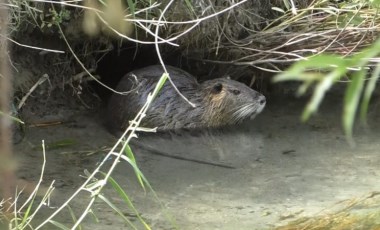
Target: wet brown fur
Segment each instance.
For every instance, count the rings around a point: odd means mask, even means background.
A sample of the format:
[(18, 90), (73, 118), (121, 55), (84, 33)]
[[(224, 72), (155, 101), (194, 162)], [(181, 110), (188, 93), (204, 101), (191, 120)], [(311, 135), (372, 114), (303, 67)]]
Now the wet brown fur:
[[(236, 81), (222, 78), (206, 81), (200, 85), (192, 75), (178, 68), (167, 66), (168, 72), (172, 80), (182, 94), (197, 106), (194, 108), (178, 95), (168, 81), (164, 85), (149, 109), (146, 116), (140, 125), (144, 127), (158, 127), (159, 130), (169, 130), (185, 128), (193, 128), (216, 127), (231, 124), (236, 124), (244, 120), (254, 118), (255, 115), (261, 112), (265, 105), (265, 97), (247, 86)], [(116, 134), (128, 127), (129, 121), (133, 119), (145, 103), (148, 93), (152, 91), (163, 72), (161, 66), (150, 66), (145, 68), (133, 71), (122, 78), (117, 88), (118, 91), (131, 91), (126, 95), (122, 95), (114, 94), (109, 101), (107, 115), (107, 124), (111, 131)]]

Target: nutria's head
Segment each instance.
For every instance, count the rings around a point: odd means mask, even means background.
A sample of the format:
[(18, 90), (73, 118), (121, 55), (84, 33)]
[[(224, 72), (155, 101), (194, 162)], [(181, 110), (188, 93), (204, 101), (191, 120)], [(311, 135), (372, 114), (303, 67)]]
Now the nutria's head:
[(222, 78), (207, 81), (201, 84), (201, 89), (203, 100), (204, 111), (203, 118), (206, 123), (210, 126), (220, 126), (228, 124), (237, 124), (245, 120), (252, 119), (259, 113), (262, 111), (266, 103), (266, 98), (258, 92), (239, 82), (233, 80)]

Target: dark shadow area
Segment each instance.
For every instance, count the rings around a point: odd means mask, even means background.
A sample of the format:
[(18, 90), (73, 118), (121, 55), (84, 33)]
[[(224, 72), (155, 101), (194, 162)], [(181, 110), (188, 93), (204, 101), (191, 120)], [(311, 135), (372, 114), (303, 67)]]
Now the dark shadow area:
[[(130, 71), (152, 65), (158, 64), (159, 62), (155, 46), (153, 45), (137, 45), (134, 43), (125, 43), (120, 48), (116, 48), (105, 55), (99, 58), (96, 72), (100, 76), (103, 83), (112, 88), (115, 88), (122, 77)], [(162, 54), (165, 64), (176, 66), (181, 66), (181, 58), (180, 53), (176, 50), (170, 50), (172, 51), (163, 52)], [(107, 101), (112, 92), (104, 87), (95, 82), (90, 85), (92, 86), (105, 103)], [(119, 45), (115, 43), (113, 47), (118, 47)]]
[[(144, 66), (156, 64), (158, 60), (154, 46), (150, 45), (123, 44), (122, 47), (114, 49), (102, 57), (101, 56), (97, 66), (97, 74), (101, 76), (101, 81), (108, 86), (114, 89), (122, 76), (134, 69), (144, 67)], [(106, 101), (111, 94), (109, 90), (95, 82), (92, 86), (100, 97)], [(116, 48), (119, 44), (114, 44)]]

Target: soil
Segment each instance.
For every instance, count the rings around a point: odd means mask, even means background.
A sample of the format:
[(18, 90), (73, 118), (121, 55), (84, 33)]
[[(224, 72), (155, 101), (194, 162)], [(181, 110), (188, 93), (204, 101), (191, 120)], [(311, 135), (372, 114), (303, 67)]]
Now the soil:
[[(307, 123), (300, 123), (300, 115), (307, 99), (271, 95), (268, 99), (267, 107), (254, 121), (215, 132), (207, 132), (196, 134), (158, 135), (140, 136), (139, 140), (157, 150), (168, 154), (227, 165), (234, 168), (228, 168), (165, 157), (152, 153), (148, 150), (137, 146), (133, 148), (139, 166), (157, 194), (161, 205), (149, 189), (145, 193), (139, 184), (129, 164), (123, 161), (119, 164), (112, 176), (125, 190), (141, 215), (153, 229), (261, 229), (272, 229), (302, 217), (311, 217), (339, 207), (344, 207), (350, 199), (364, 196), (380, 189), (379, 176), (380, 176), (379, 109), (374, 105), (369, 116), (369, 128), (356, 127), (354, 134), (355, 146), (348, 144), (341, 128), (341, 95), (328, 95), (318, 113)], [(43, 207), (34, 224), (35, 226), (50, 213), (54, 212), (84, 181), (85, 170), (92, 171), (106, 154), (105, 148), (111, 147), (116, 141), (103, 126), (101, 110), (75, 109), (64, 107), (55, 109), (41, 117), (30, 119), (24, 140), (14, 148), (18, 161), (18, 177), (30, 182), (37, 182), (41, 171), (42, 159), (41, 140), (47, 145), (46, 156), (47, 160), (44, 175), (44, 187), (54, 181), (55, 189), (48, 206)], [(128, 225), (109, 206), (99, 199), (94, 204), (92, 208), (94, 215), (90, 214), (85, 218), (82, 225), (83, 229), (129, 229)], [(116, 193), (110, 185), (101, 193), (114, 203), (138, 229), (143, 229), (136, 217)], [(77, 218), (88, 203), (90, 194), (82, 192), (69, 204)], [(67, 209), (53, 219), (68, 226), (72, 226), (72, 218)], [(42, 127), (30, 127), (30, 123), (39, 123), (58, 119), (64, 123)], [(42, 229), (56, 229), (54, 225), (48, 225)], [(113, 162), (111, 158), (107, 166)]]

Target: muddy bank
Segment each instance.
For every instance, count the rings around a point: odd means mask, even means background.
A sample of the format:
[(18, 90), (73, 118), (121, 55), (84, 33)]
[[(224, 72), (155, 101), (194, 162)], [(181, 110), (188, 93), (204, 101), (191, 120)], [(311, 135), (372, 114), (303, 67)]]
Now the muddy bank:
[[(126, 190), (137, 208), (153, 229), (172, 229), (173, 227), (167, 216), (167, 211), (180, 229), (270, 229), (301, 217), (312, 216), (339, 205), (346, 205), (342, 201), (361, 196), (380, 189), (378, 179), (380, 172), (377, 166), (380, 162), (378, 141), (379, 137), (377, 118), (378, 111), (373, 110), (369, 119), (370, 131), (359, 128), (355, 131), (356, 146), (352, 147), (348, 145), (341, 129), (339, 100), (334, 97), (328, 97), (318, 114), (305, 124), (300, 123), (299, 116), (306, 101), (282, 97), (271, 97), (265, 110), (252, 123), (244, 125), (241, 129), (227, 130), (216, 135), (189, 135), (162, 137), (149, 137), (148, 141), (150, 145), (165, 152), (182, 156), (233, 165), (235, 169), (229, 169), (154, 155), (143, 149), (136, 148), (135, 151), (140, 167), (157, 193), (166, 211), (157, 203), (151, 192), (145, 193), (138, 184), (130, 166), (125, 163), (120, 164), (113, 176)], [(42, 139), (49, 143), (65, 140), (75, 140), (74, 144), (59, 148), (47, 149), (47, 166), (44, 182), (49, 183), (55, 179), (56, 191), (51, 200), (51, 208), (45, 208), (41, 215), (46, 215), (51, 212), (68, 197), (83, 180), (83, 169), (91, 170), (104, 155), (103, 147), (112, 145), (115, 140), (102, 126), (101, 117), (93, 117), (94, 112), (82, 111), (73, 116), (73, 122), (55, 126), (28, 128), (24, 142), (16, 146), (16, 153), (20, 160), (18, 176), (30, 180), (35, 180), (40, 173), (41, 151), (34, 147), (40, 145)], [(127, 225), (106, 205), (98, 200), (92, 209), (100, 222), (96, 223), (92, 217), (86, 218), (83, 224), (84, 228), (103, 229), (124, 229)], [(109, 186), (103, 193), (118, 205), (133, 222), (137, 223), (136, 218)], [(85, 193), (75, 200), (72, 206), (76, 213), (80, 212), (88, 200)], [(67, 211), (56, 219), (66, 223), (72, 222)]]

